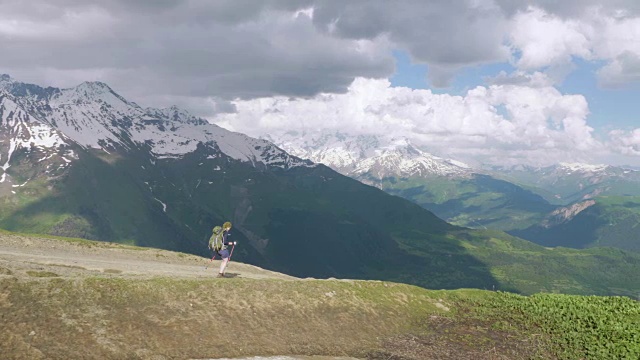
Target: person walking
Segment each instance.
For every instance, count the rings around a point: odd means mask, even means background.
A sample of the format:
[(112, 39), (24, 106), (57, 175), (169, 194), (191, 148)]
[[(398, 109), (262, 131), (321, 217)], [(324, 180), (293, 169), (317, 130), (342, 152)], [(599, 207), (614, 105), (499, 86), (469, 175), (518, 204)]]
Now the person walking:
[(226, 268), (231, 256), (231, 253), (228, 248), (229, 245), (233, 246), (237, 243), (229, 241), (230, 231), (232, 227), (232, 223), (227, 221), (223, 225), (221, 231), (217, 225), (213, 230), (213, 234), (210, 240), (209, 246), (216, 254), (220, 256), (222, 260), (220, 266), (219, 272), (217, 277), (221, 278), (225, 276), (224, 275)]

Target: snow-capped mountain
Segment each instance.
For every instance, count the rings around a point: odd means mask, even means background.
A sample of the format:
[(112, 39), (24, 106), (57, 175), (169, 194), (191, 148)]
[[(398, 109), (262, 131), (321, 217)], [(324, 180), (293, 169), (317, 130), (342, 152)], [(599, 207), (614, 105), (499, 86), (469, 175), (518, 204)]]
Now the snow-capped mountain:
[[(39, 163), (43, 161), (48, 160), (43, 172), (50, 175), (61, 172), (75, 157), (75, 153), (69, 147), (64, 135), (36, 114), (31, 113), (25, 109), (18, 99), (5, 92), (0, 87), (0, 160), (2, 172), (0, 176), (0, 184), (8, 180), (7, 171), (11, 167), (13, 158), (17, 151), (21, 151), (37, 157)], [(20, 179), (20, 183), (24, 185), (26, 179)], [(15, 183), (14, 186), (22, 186)]]
[[(239, 260), (299, 276), (327, 277), (332, 276), (373, 278), (381, 258), (391, 257), (383, 263), (391, 268), (386, 273), (389, 279), (410, 270), (420, 274), (426, 273), (412, 265), (402, 268), (410, 254), (399, 246), (399, 241), (410, 242), (407, 235), (394, 233), (397, 227), (414, 229), (413, 235), (439, 242), (447, 241), (440, 234), (454, 228), (431, 213), (397, 197), (390, 196), (329, 169), (290, 155), (270, 142), (231, 132), (190, 115), (178, 108), (158, 109), (144, 108), (120, 96), (104, 83), (87, 82), (70, 89), (45, 88), (17, 82), (6, 75), (0, 80), (0, 165), (0, 228), (13, 231), (85, 238), (161, 248), (210, 256), (206, 245), (213, 226), (228, 221), (233, 222), (233, 239), (243, 244), (234, 254)], [(326, 258), (317, 256), (318, 245), (345, 249), (337, 256)], [(386, 213), (403, 214), (401, 218), (389, 223)], [(455, 254), (448, 261), (463, 263)], [(423, 259), (415, 259), (416, 264), (425, 264)]]
[(199, 145), (210, 148), (214, 157), (223, 154), (233, 159), (258, 165), (288, 168), (298, 166), (311, 166), (310, 162), (293, 157), (266, 140), (252, 138), (242, 134), (231, 132), (208, 122), (190, 115), (186, 111), (173, 107), (166, 109), (143, 108), (133, 102), (128, 101), (102, 82), (85, 82), (75, 87), (66, 89), (46, 88), (18, 82), (7, 75), (0, 75), (0, 160), (2, 171), (0, 180), (5, 181), (14, 151), (38, 152), (43, 160), (58, 154), (63, 165), (73, 163), (74, 155), (71, 145), (75, 144), (83, 148), (98, 149), (107, 152), (137, 148), (147, 149), (156, 158), (177, 158), (193, 152)]
[(270, 135), (265, 137), (290, 153), (301, 158), (308, 159), (318, 163), (324, 164), (344, 174), (351, 172), (362, 160), (372, 157), (380, 146), (380, 141), (377, 137), (365, 135), (351, 136), (340, 133), (318, 133), (314, 134), (293, 131), (280, 135)]
[(420, 150), (414, 146), (406, 139), (397, 139), (386, 146), (376, 150), (373, 156), (363, 160), (356, 165), (351, 174), (356, 175), (362, 175), (367, 174), (376, 178), (381, 179), (388, 177), (404, 177), (449, 176), (453, 176), (462, 177), (471, 173), (471, 168), (463, 163), (437, 157)]
[[(106, 84), (99, 82), (85, 82), (75, 87), (64, 89), (21, 83), (6, 75), (0, 75), (0, 228), (21, 231), (113, 241), (135, 242), (141, 245), (200, 252), (199, 235), (210, 230), (210, 223), (229, 218), (257, 253), (262, 253), (268, 241), (243, 225), (254, 209), (270, 209), (268, 205), (257, 206), (251, 202), (280, 192), (280, 186), (301, 173), (314, 180), (316, 164), (291, 155), (268, 141), (229, 131), (173, 106), (165, 109), (144, 108), (118, 94)], [(325, 168), (319, 181), (323, 183), (337, 174)]]
[[(391, 194), (403, 197), (433, 212), (440, 217), (454, 224), (472, 227), (492, 227), (498, 229), (507, 230), (532, 224), (553, 208), (544, 199), (530, 191), (513, 184), (487, 175), (459, 161), (437, 157), (419, 148), (404, 138), (388, 138), (370, 135), (351, 136), (343, 133), (332, 133), (310, 134), (292, 132), (279, 136), (271, 135), (270, 139), (292, 154), (324, 164), (363, 183), (380, 188)], [(511, 221), (515, 217), (519, 221)]]
[(267, 137), (291, 154), (324, 164), (346, 175), (357, 178), (365, 175), (378, 179), (388, 177), (467, 176), (472, 173), (472, 169), (464, 163), (438, 157), (421, 150), (415, 146), (406, 138), (387, 138), (371, 135), (360, 135), (352, 136), (340, 133), (303, 134), (296, 132), (290, 132), (282, 135)]
[(567, 204), (593, 198), (600, 195), (630, 195), (635, 196), (640, 195), (640, 171), (632, 169), (615, 166), (599, 164), (565, 163), (560, 163), (552, 166), (544, 167), (518, 166), (506, 168), (502, 167), (492, 167), (488, 169), (495, 176), (506, 180), (541, 189), (549, 193), (546, 197), (549, 201), (561, 204)]

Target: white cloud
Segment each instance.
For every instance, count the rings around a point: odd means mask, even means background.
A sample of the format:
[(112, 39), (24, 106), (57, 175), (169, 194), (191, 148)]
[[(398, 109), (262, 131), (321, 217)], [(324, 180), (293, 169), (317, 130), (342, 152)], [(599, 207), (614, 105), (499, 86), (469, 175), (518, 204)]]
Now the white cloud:
[(589, 24), (573, 19), (564, 19), (537, 8), (531, 7), (525, 11), (517, 13), (512, 20), (513, 28), (510, 34), (510, 42), (516, 51), (521, 52), (521, 57), (515, 62), (518, 67), (524, 69), (537, 69), (552, 65), (570, 62), (572, 56), (578, 56), (587, 59), (591, 58), (589, 35), (592, 31)]
[(624, 155), (640, 156), (640, 127), (631, 131), (618, 130), (614, 130), (609, 133), (609, 135), (612, 141), (610, 145), (613, 151), (617, 152)]
[(235, 102), (237, 113), (216, 116), (213, 121), (223, 126), (256, 136), (281, 133), (294, 130), (310, 133), (317, 131), (338, 131), (353, 134), (369, 134), (409, 138), (413, 142), (435, 153), (465, 159), (505, 163), (551, 163), (557, 161), (588, 161), (589, 152), (602, 150), (603, 145), (592, 136), (593, 129), (587, 125), (586, 119), (589, 113), (587, 101), (580, 95), (564, 95), (552, 87), (534, 87), (511, 85), (495, 85), (472, 89), (463, 96), (435, 94), (428, 90), (415, 90), (390, 86), (387, 80), (370, 80), (356, 79), (346, 94), (323, 94), (307, 99), (267, 98)]
[(612, 86), (638, 81), (622, 54), (640, 55), (640, 6), (632, 0), (568, 0), (557, 3), (544, 0), (484, 0), (462, 1), (436, 0), (405, 0), (401, 2), (374, 0), (327, 1), (302, 0), (226, 1), (167, 0), (147, 2), (118, 0), (107, 1), (87, 0), (32, 1), (0, 0), (0, 70), (21, 79), (21, 74), (27, 74), (27, 80), (57, 86), (70, 86), (74, 74), (88, 74), (86, 80), (103, 80), (129, 97), (168, 96), (235, 99), (247, 99), (274, 95), (311, 96), (321, 92), (343, 93), (355, 77), (384, 78), (394, 73), (391, 49), (407, 50), (413, 62), (428, 65), (428, 76), (433, 86), (446, 86), (463, 67), (511, 61), (522, 70), (551, 72), (546, 67), (564, 68), (576, 57), (603, 61), (608, 64), (600, 73), (601, 83)]
[(598, 71), (598, 77), (600, 84), (606, 87), (620, 87), (632, 83), (640, 83), (640, 55), (630, 52), (626, 52), (619, 55), (618, 57)]
[(640, 82), (640, 25), (640, 17), (621, 10), (613, 11), (601, 5), (588, 7), (579, 12), (575, 12), (568, 17), (550, 13), (540, 8), (533, 7), (517, 12), (511, 20), (512, 24), (509, 40), (514, 52), (520, 55), (515, 61), (515, 65), (524, 70), (533, 70), (549, 67), (555, 67), (572, 62), (574, 57), (590, 60), (604, 61), (608, 63), (598, 71), (598, 79), (603, 86), (613, 87)]
[(505, 71), (502, 71), (495, 76), (486, 79), (487, 83), (491, 85), (514, 85), (534, 87), (548, 87), (557, 84), (557, 80), (554, 79), (547, 74), (542, 72), (529, 72), (518, 70), (508, 75)]
[[(325, 1), (303, 0), (225, 1), (169, 0), (147, 1), (50, 0), (0, 0), (0, 73), (6, 72), (19, 80), (67, 88), (86, 80), (102, 80), (126, 97), (147, 106), (165, 107), (176, 103), (203, 117), (234, 110), (227, 101), (235, 99), (258, 99), (236, 104), (261, 104), (271, 115), (263, 117), (257, 109), (252, 119), (238, 115), (238, 124), (247, 129), (279, 129), (302, 120), (311, 128), (320, 124), (362, 131), (401, 130), (444, 149), (449, 142), (476, 144), (469, 152), (482, 153), (480, 144), (514, 148), (523, 143), (531, 148), (511, 152), (532, 159), (544, 149), (557, 149), (572, 142), (580, 148), (595, 147), (587, 121), (588, 104), (554, 89), (572, 69), (575, 57), (605, 64), (596, 75), (603, 86), (616, 87), (640, 82), (640, 3), (636, 0), (468, 0), (404, 0), (400, 2), (375, 0)], [(427, 64), (430, 84), (445, 87), (462, 68), (509, 61), (519, 68), (511, 74), (503, 73), (488, 79), (488, 87), (475, 89), (461, 97), (389, 88), (384, 81), (357, 81), (349, 88), (355, 78), (385, 79), (394, 72), (392, 49), (406, 50), (414, 63)], [(570, 113), (568, 106), (576, 106), (577, 114)], [(278, 96), (299, 98), (295, 102)], [(296, 117), (288, 120), (283, 113)]]

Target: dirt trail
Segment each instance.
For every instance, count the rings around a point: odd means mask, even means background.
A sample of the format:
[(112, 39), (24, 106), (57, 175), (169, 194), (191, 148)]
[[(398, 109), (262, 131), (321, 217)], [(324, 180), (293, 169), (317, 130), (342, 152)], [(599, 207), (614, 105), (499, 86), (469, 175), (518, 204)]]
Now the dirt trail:
[[(142, 278), (160, 276), (179, 278), (200, 278), (215, 277), (221, 262), (192, 255), (156, 249), (136, 247), (111, 243), (75, 242), (64, 241), (42, 237), (29, 237), (11, 234), (0, 234), (0, 277), (3, 269), (10, 270), (12, 275), (17, 277), (26, 276), (32, 277), (37, 274), (70, 278), (92, 276), (129, 277)], [(268, 278), (292, 280), (296, 278), (279, 273), (268, 271), (254, 266), (232, 261), (227, 268), (227, 276), (260, 279)]]

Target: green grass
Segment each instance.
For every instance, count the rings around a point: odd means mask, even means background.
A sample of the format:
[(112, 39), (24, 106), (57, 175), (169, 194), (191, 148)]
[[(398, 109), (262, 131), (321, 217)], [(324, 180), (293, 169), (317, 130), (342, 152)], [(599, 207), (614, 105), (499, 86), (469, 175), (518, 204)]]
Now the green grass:
[[(165, 357), (196, 358), (283, 355), (281, 354), (348, 356), (378, 358), (400, 358), (412, 350), (422, 353), (427, 349), (435, 356), (446, 352), (466, 358), (494, 352), (499, 357), (514, 359), (548, 358), (569, 359), (636, 359), (640, 354), (640, 303), (625, 297), (578, 296), (551, 294), (524, 296), (508, 293), (468, 289), (435, 291), (408, 285), (376, 281), (305, 280), (287, 281), (272, 279), (180, 280), (161, 277), (146, 280), (119, 278), (90, 277), (85, 279), (44, 278), (24, 281), (0, 280), (6, 296), (0, 298), (0, 304), (9, 310), (0, 314), (0, 344), (6, 355), (34, 355), (37, 350), (47, 358), (80, 357), (85, 348), (92, 348), (92, 357), (132, 357), (140, 348)], [(233, 341), (220, 343), (214, 350), (207, 341), (213, 330), (222, 326), (231, 334), (236, 334)], [(24, 325), (39, 335), (29, 341), (29, 347), (21, 347), (20, 335)]]
[(538, 294), (526, 297), (508, 293), (499, 293), (494, 295), (479, 298), (464, 306), (469, 312), (468, 316), (484, 320), (495, 320), (494, 326), (509, 331), (525, 331), (531, 333), (540, 333), (547, 336), (547, 347), (560, 359), (640, 359), (640, 303), (625, 297), (576, 296), (552, 294)]
[(631, 251), (640, 251), (640, 197), (622, 196), (603, 196), (595, 198), (595, 204), (563, 222), (550, 227), (537, 225), (524, 230), (512, 232), (513, 234), (546, 246), (560, 246), (576, 248), (607, 247), (614, 247)]
[(85, 247), (118, 248), (141, 251), (149, 251), (154, 249), (154, 248), (131, 245), (121, 243), (90, 240), (87, 239), (59, 236), (43, 233), (31, 233), (11, 231), (3, 229), (0, 229), (0, 234), (29, 237), (30, 238), (39, 238), (52, 239), (74, 244)]
[(58, 277), (59, 275), (55, 273), (47, 271), (28, 271), (26, 272), (29, 276), (34, 277)]
[(485, 176), (477, 176), (464, 179), (446, 179), (435, 176), (431, 178), (420, 178), (385, 179), (379, 183), (380, 187), (390, 193), (410, 200), (433, 212), (440, 217), (455, 225), (477, 228), (489, 228), (503, 230), (521, 229), (535, 224), (554, 208), (538, 195), (512, 184)]

